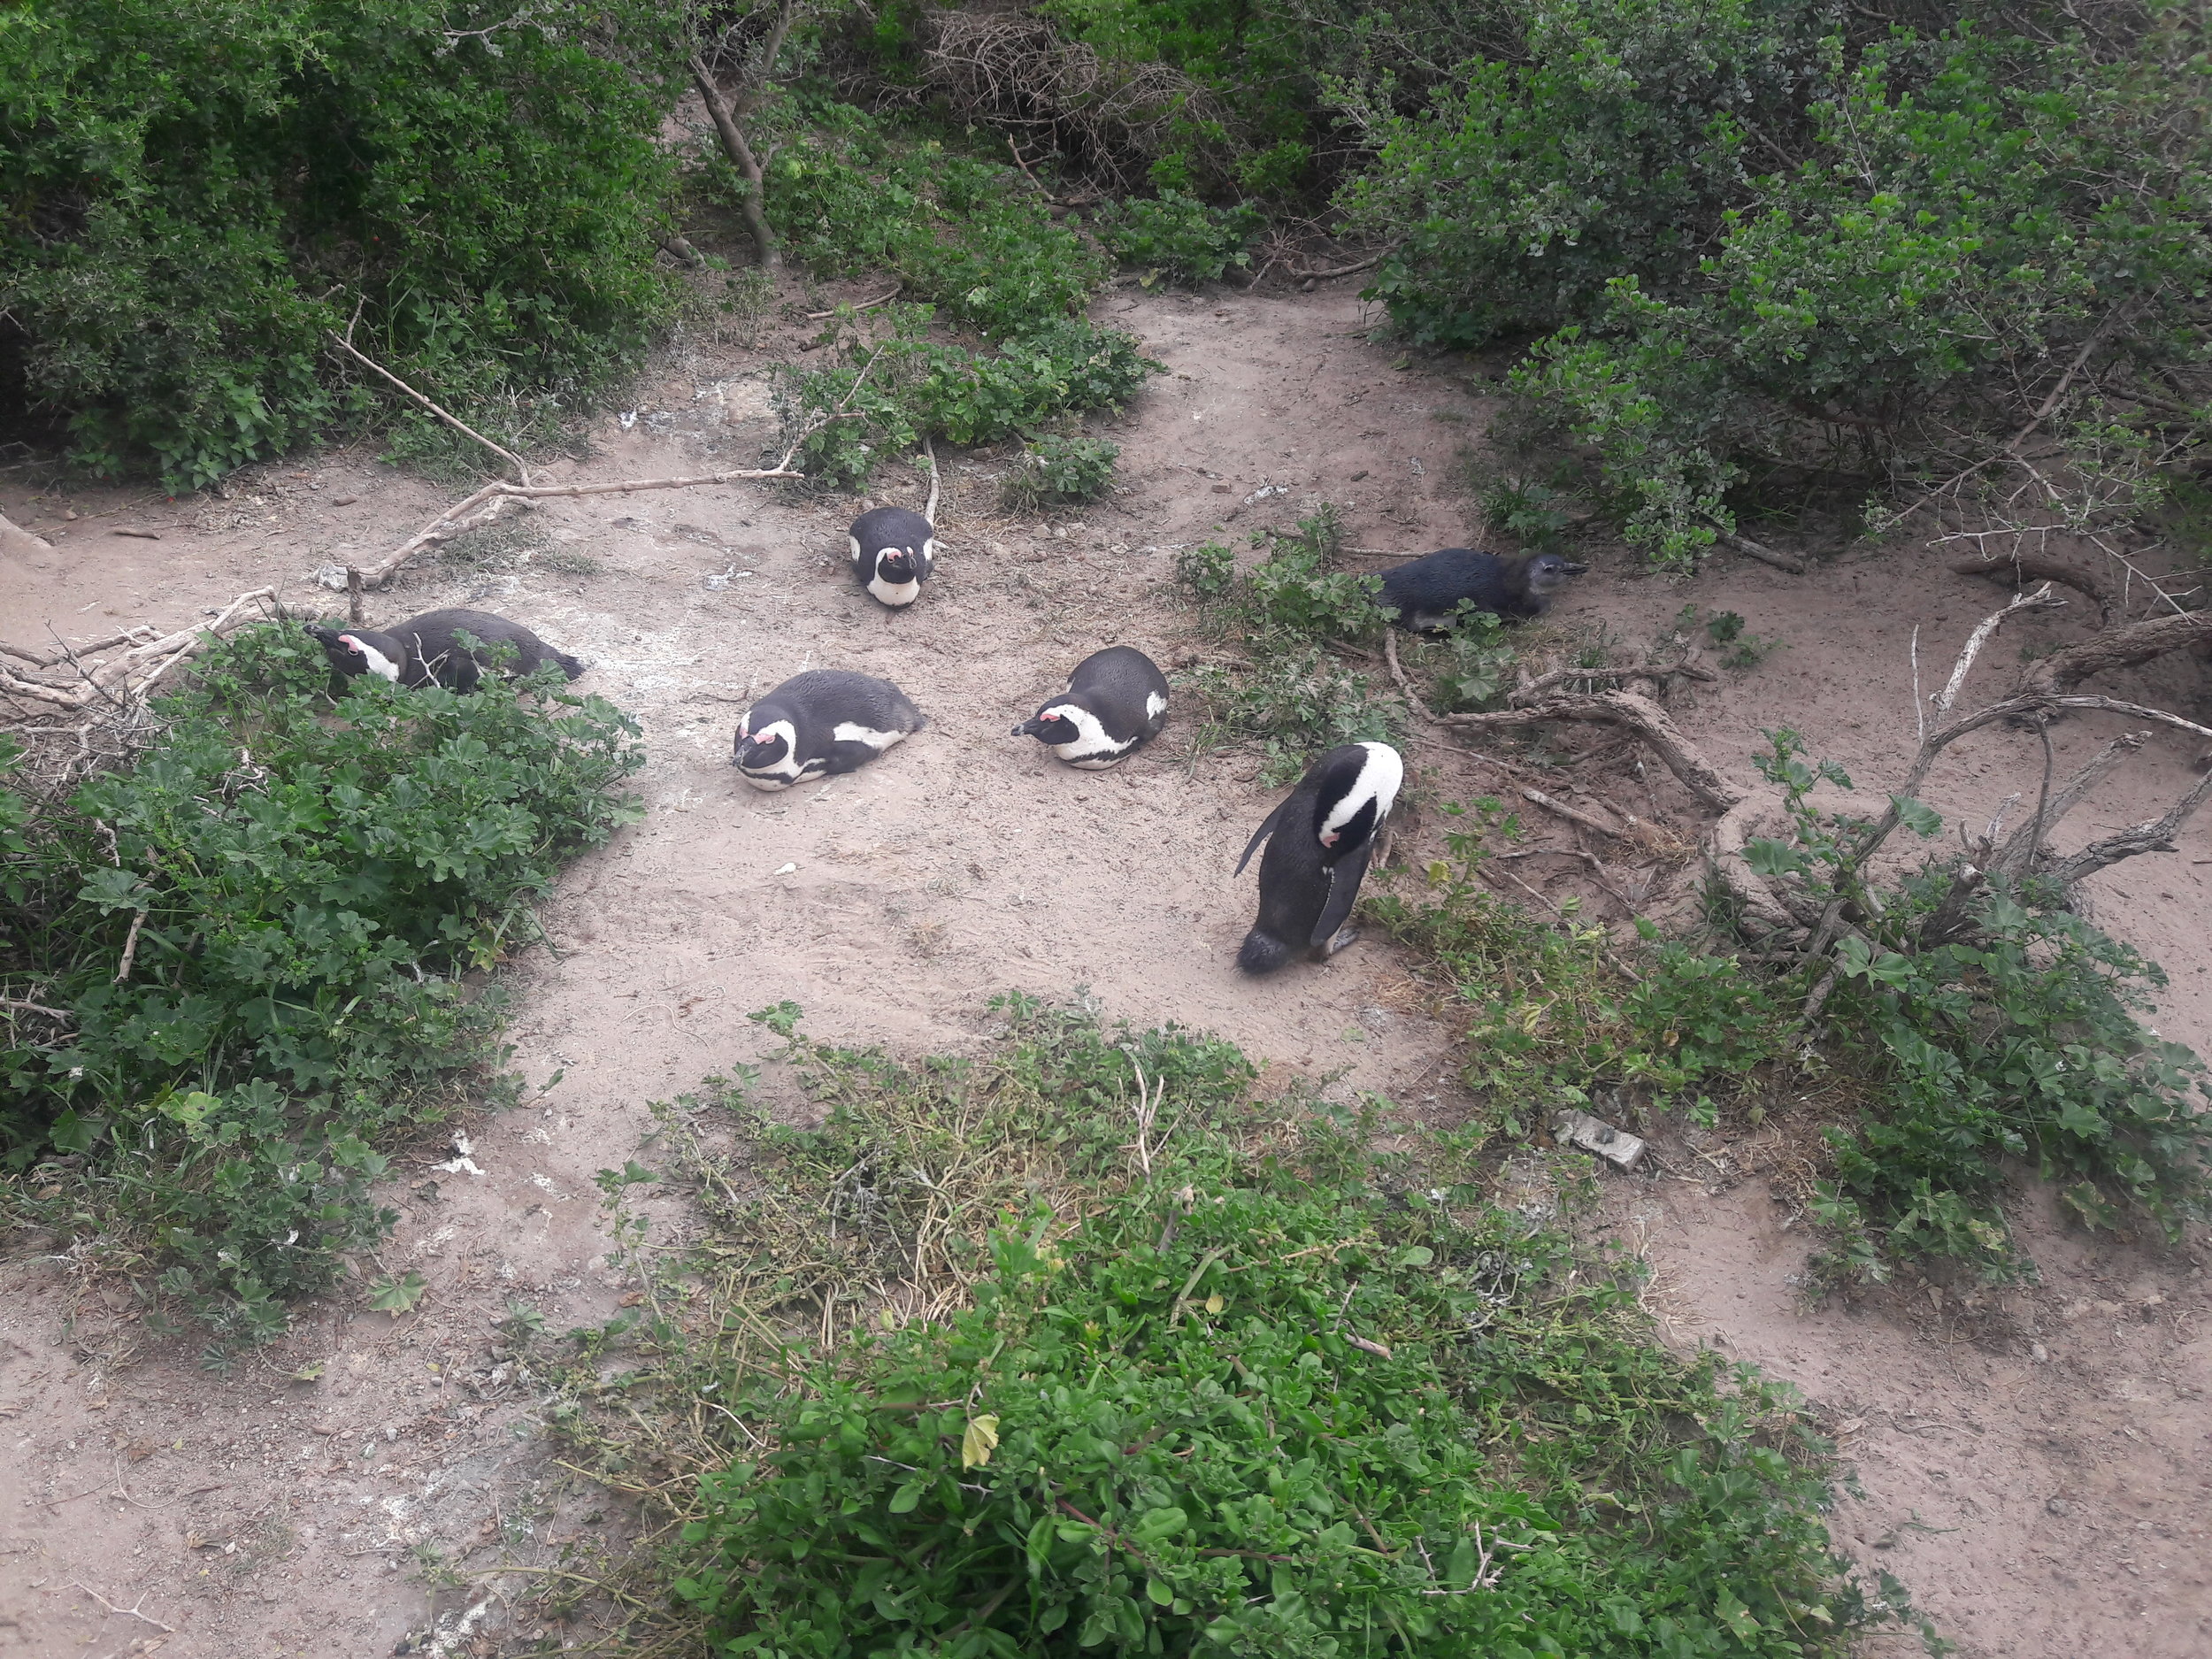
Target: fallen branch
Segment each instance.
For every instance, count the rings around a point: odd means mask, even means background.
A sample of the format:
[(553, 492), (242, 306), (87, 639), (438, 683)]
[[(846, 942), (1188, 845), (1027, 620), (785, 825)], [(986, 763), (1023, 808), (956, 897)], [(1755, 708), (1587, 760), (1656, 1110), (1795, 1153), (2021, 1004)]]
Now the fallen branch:
[(0, 1009), (16, 1010), (35, 1013), (59, 1020), (73, 1023), (74, 1016), (69, 1011), (53, 1008), (29, 1000), (0, 996)]
[(1621, 668), (1568, 668), (1554, 670), (1514, 690), (1507, 699), (1511, 706), (1526, 706), (1562, 686), (1580, 682), (1601, 681), (1624, 682), (1639, 680), (1659, 681), (1678, 675), (1710, 683), (1718, 681), (1718, 674), (1686, 658), (1673, 664), (1641, 664)]
[(939, 470), (933, 451), (933, 445), (929, 435), (926, 433), (923, 437), (923, 449), (928, 463), (930, 477), (930, 490), (922, 516), (934, 528), (940, 501), (941, 482)]
[[(864, 310), (887, 303), (897, 296), (903, 285), (900, 283), (881, 296), (867, 300), (850, 303), (849, 309), (856, 311)], [(834, 317), (849, 307), (841, 305), (826, 311), (804, 313), (807, 321), (820, 321)]]
[(2169, 811), (2157, 820), (2137, 824), (2113, 835), (2099, 841), (2037, 872), (2069, 887), (2112, 864), (2143, 853), (2176, 850), (2174, 837), (2212, 793), (2212, 772), (2208, 772)]
[(342, 337), (333, 331), (327, 337), (341, 349), (389, 382), (433, 415), (506, 460), (515, 470), (518, 481), (526, 486), (530, 480), (527, 469), (518, 456), (466, 425), (413, 387), (365, 355), (351, 343), (349, 326), (348, 336)]
[(2091, 676), (2117, 669), (2134, 666), (2185, 647), (2212, 641), (2212, 611), (2199, 611), (2159, 617), (2101, 632), (2088, 639), (2063, 648), (2030, 665), (2022, 677), (2016, 695), (2031, 696), (2051, 695), (2070, 689)]
[(282, 615), (273, 588), (263, 588), (239, 596), (212, 621), (192, 626), (147, 642), (91, 670), (80, 669), (82, 683), (68, 690), (21, 679), (0, 668), (0, 693), (70, 710), (82, 710), (100, 700), (115, 702), (143, 697), (148, 687), (175, 665), (198, 654), (210, 638), (220, 635), (248, 605), (265, 603)]
[(112, 1615), (134, 1617), (165, 1632), (174, 1634), (176, 1628), (142, 1612), (136, 1604), (127, 1608), (119, 1606), (97, 1592), (78, 1581), (72, 1581), (69, 1586), (77, 1589), (92, 1597)]
[(2116, 605), (2113, 595), (2093, 578), (2067, 562), (2044, 554), (2016, 550), (2009, 553), (1979, 554), (1953, 561), (1948, 567), (1954, 573), (1992, 576), (2010, 572), (2017, 585), (2032, 580), (2062, 585), (2080, 593), (2098, 607), (2101, 626), (2109, 623)]
[(1659, 705), (1641, 695), (1617, 690), (1551, 697), (1531, 706), (1483, 713), (1445, 715), (1437, 722), (1450, 729), (1464, 732), (1529, 726), (1558, 720), (1612, 724), (1632, 729), (1649, 745), (1675, 776), (1710, 810), (1724, 814), (1744, 799), (1747, 792), (1718, 772)]
[(1789, 573), (1801, 575), (1806, 573), (1809, 567), (1802, 558), (1769, 548), (1761, 543), (1717, 526), (1715, 531), (1717, 540), (1723, 546)]
[(1578, 809), (1561, 802), (1536, 788), (1525, 787), (1520, 793), (1531, 803), (1571, 822), (1612, 839), (1626, 839), (1626, 832)]

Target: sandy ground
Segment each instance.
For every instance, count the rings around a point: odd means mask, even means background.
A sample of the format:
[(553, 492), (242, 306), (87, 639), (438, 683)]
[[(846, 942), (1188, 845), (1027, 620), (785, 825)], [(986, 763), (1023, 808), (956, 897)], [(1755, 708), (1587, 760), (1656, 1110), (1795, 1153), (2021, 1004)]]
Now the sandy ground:
[[(15, 1239), (0, 1277), (0, 1654), (326, 1655), (388, 1653), (430, 1622), (418, 1548), (470, 1571), (534, 1561), (620, 1525), (615, 1506), (549, 1462), (527, 1386), (497, 1363), (491, 1326), (519, 1298), (560, 1329), (607, 1317), (629, 1286), (611, 1269), (590, 1176), (637, 1150), (645, 1107), (766, 1047), (746, 1011), (789, 997), (817, 1036), (915, 1050), (973, 1048), (995, 992), (1093, 993), (1113, 1017), (1210, 1027), (1267, 1060), (1417, 1107), (1451, 1103), (1449, 1046), (1393, 949), (1371, 939), (1333, 963), (1252, 985), (1230, 966), (1253, 899), (1227, 871), (1271, 803), (1248, 756), (1193, 754), (1187, 706), (1156, 748), (1111, 774), (1068, 772), (1007, 733), (1092, 649), (1121, 641), (1180, 669), (1209, 653), (1164, 591), (1175, 546), (1290, 519), (1317, 495), (1346, 506), (1354, 546), (1421, 551), (1479, 536), (1455, 458), (1481, 440), (1495, 388), (1466, 365), (1398, 364), (1349, 296), (1188, 297), (1112, 290), (1098, 314), (1139, 332), (1171, 369), (1112, 429), (1130, 493), (1048, 523), (999, 516), (992, 452), (946, 457), (942, 575), (911, 613), (885, 614), (848, 577), (842, 535), (855, 505), (738, 487), (543, 507), (487, 555), (426, 562), (372, 603), (374, 620), (465, 602), (522, 619), (592, 664), (584, 682), (644, 722), (646, 819), (573, 869), (542, 912), (554, 942), (516, 964), (518, 1063), (546, 1094), (472, 1130), (480, 1177), (427, 1169), (448, 1148), (421, 1148), (392, 1193), (404, 1217), (382, 1263), (424, 1271), (431, 1294), (399, 1321), (342, 1298), (303, 1309), (295, 1336), (221, 1378), (137, 1337), (124, 1291), (76, 1284), (48, 1240)], [(1804, 1239), (1759, 1180), (1692, 1179), (1673, 1157), (1642, 1179), (1608, 1179), (1608, 1220), (1647, 1252), (1670, 1339), (1717, 1344), (1801, 1386), (1842, 1433), (1863, 1492), (1838, 1509), (1839, 1543), (1899, 1577), (1968, 1655), (2200, 1655), (2212, 1644), (2205, 1494), (2212, 1359), (2200, 1254), (2081, 1239), (2029, 1205), (2042, 1284), (1976, 1305), (1800, 1306)], [(1911, 550), (1842, 556), (1802, 579), (1725, 559), (1689, 582), (1641, 577), (1625, 551), (1602, 549), (1562, 619), (1647, 641), (1686, 603), (1735, 611), (1781, 649), (1676, 705), (1715, 758), (1740, 770), (1761, 726), (1788, 723), (1878, 794), (1912, 742), (1911, 634), (1929, 673), (2002, 594)], [(455, 495), (351, 452), (257, 470), (219, 495), (174, 502), (128, 492), (37, 498), (0, 481), (0, 510), (55, 540), (55, 554), (0, 573), (0, 634), (23, 645), (96, 636), (135, 618), (175, 626), (264, 581), (303, 598), (311, 570), (393, 546)], [(748, 790), (727, 764), (742, 704), (798, 669), (826, 664), (894, 678), (931, 717), (930, 728), (860, 774), (777, 797)], [(798, 337), (787, 328), (757, 350), (698, 341), (668, 355), (627, 426), (610, 419), (561, 477), (599, 479), (749, 464), (772, 433), (763, 370)], [(2160, 1029), (2201, 1048), (2212, 1030), (2202, 826), (2098, 881), (2099, 917), (2173, 972)], [(2155, 813), (2189, 782), (2192, 749), (2161, 736), (2058, 838), (2063, 847)], [(1934, 805), (1982, 817), (2039, 772), (2033, 738), (1993, 733), (1938, 774)], [(1665, 778), (1616, 770), (1563, 792), (1695, 832), (1695, 818)], [(485, 1652), (534, 1622), (447, 1591), (432, 1653)], [(1409, 798), (1430, 805), (1497, 789), (1497, 772), (1425, 741)], [(2200, 714), (2201, 669), (2169, 663), (2132, 679), (2129, 695)], [(2032, 616), (1992, 654), (1989, 681), (2083, 622)], [(923, 480), (890, 466), (871, 500), (919, 505)], [(2108, 734), (2085, 719), (2062, 731), (2062, 761)]]

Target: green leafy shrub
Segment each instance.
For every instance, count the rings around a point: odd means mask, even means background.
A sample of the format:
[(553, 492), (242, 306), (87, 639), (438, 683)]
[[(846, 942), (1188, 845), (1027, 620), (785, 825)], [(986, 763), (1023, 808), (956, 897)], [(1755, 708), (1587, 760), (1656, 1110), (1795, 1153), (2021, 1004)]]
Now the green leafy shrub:
[[(2031, 416), (2067, 443), (2054, 512), (2127, 525), (2153, 506), (2179, 433), (2202, 442), (2207, 416), (2170, 398), (2205, 359), (2206, 322), (2193, 298), (2212, 254), (2212, 173), (2186, 130), (2200, 31), (2175, 8), (2122, 8), (2128, 20), (2093, 40), (1984, 34), (1955, 11), (1860, 42), (1841, 35), (1827, 6), (1605, 3), (1516, 17), (1418, 113), (1389, 106), (1377, 81), (1347, 98), (1380, 149), (1342, 199), (1356, 222), (1394, 244), (1371, 289), (1413, 340), (1465, 345), (1506, 332), (1547, 330), (1510, 380), (1563, 433), (1593, 448), (1609, 511), (1658, 565), (1687, 569), (1734, 522), (1730, 499), (1771, 479), (1816, 477), (1881, 503), (1902, 480), (1953, 478), (1964, 457), (1993, 461)], [(2096, 358), (2118, 365), (2094, 396), (2071, 374), (2072, 402), (2044, 409), (2067, 363)], [(2127, 404), (2124, 381), (2160, 405)]]
[(879, 269), (901, 276), (909, 298), (934, 303), (943, 314), (995, 338), (1034, 330), (1043, 324), (1076, 316), (1109, 273), (1106, 262), (1074, 224), (1058, 223), (1028, 180), (1014, 169), (949, 152), (935, 139), (902, 140), (887, 124), (849, 106), (815, 103), (808, 143), (787, 145), (769, 169), (765, 210), (789, 257), (822, 277)]
[(1714, 1094), (1726, 1099), (1756, 1087), (1761, 1070), (1795, 1055), (1794, 1002), (1786, 987), (1747, 971), (1739, 959), (1662, 938), (1647, 922), (1638, 929), (1646, 947), (1632, 973), (1623, 971), (1607, 930), (1569, 913), (1563, 928), (1552, 926), (1496, 896), (1477, 871), (1499, 850), (1522, 839), (1520, 821), (1494, 799), (1446, 803), (1446, 856), (1409, 877), (1396, 877), (1365, 902), (1394, 933), (1436, 959), (1465, 1004), (1465, 1081), (1491, 1097), (1498, 1122), (1517, 1134), (1535, 1129), (1531, 1107), (1553, 1100), (1592, 1104), (1627, 1086), (1645, 1094), (1657, 1112), (1685, 1106), (1710, 1118)]
[(1101, 440), (1048, 433), (1027, 445), (1002, 485), (1005, 503), (1017, 511), (1033, 511), (1048, 505), (1092, 502), (1102, 496), (1111, 486), (1119, 447)]
[[(833, 1658), (906, 1649), (964, 1655), (1351, 1653), (1840, 1655), (1878, 1614), (1827, 1548), (1817, 1460), (1790, 1394), (1706, 1356), (1686, 1365), (1643, 1341), (1626, 1263), (1576, 1263), (1571, 1246), (1440, 1177), (1369, 1151), (1371, 1127), (1248, 1105), (1252, 1068), (1226, 1046), (1172, 1030), (1109, 1035), (1079, 1015), (1047, 1016), (1019, 1002), (1009, 1043), (981, 1065), (915, 1065), (802, 1043), (817, 1088), (838, 1102), (821, 1131), (744, 1130), (763, 1192), (746, 1225), (750, 1319), (832, 1290), (815, 1263), (840, 1258), (844, 1283), (910, 1283), (916, 1229), (972, 1239), (967, 1304), (930, 1320), (866, 1317), (838, 1350), (755, 1383), (712, 1340), (666, 1379), (715, 1380), (749, 1449), (702, 1479), (675, 1591), (704, 1617), (707, 1651)], [(1165, 1085), (1181, 1115), (1138, 1156), (1127, 1112), (1140, 1077)], [(1071, 1200), (994, 1212), (975, 1178), (979, 1162), (1008, 1181)], [(874, 1171), (883, 1202), (856, 1210), (846, 1192), (855, 1168)], [(941, 1144), (951, 1122), (964, 1125), (956, 1190)], [(830, 1210), (850, 1243), (826, 1249)]]
[(995, 354), (987, 355), (921, 338), (931, 314), (926, 306), (895, 307), (894, 337), (874, 345), (855, 345), (843, 364), (825, 370), (786, 369), (777, 392), (788, 431), (801, 432), (825, 416), (837, 415), (808, 431), (799, 448), (801, 463), (810, 473), (846, 488), (857, 488), (883, 453), (909, 453), (926, 433), (964, 445), (986, 442), (1038, 429), (1062, 412), (1120, 408), (1162, 365), (1144, 357), (1133, 336), (1076, 319), (1056, 321), (1002, 342)]
[(267, 1337), (283, 1327), (275, 1297), (328, 1284), (341, 1252), (373, 1240), (391, 1221), (368, 1201), (367, 1183), (384, 1168), (373, 1145), (448, 1107), (458, 1070), (495, 1061), (503, 999), (461, 977), (493, 963), (568, 854), (603, 842), (633, 808), (609, 791), (641, 762), (632, 722), (598, 698), (572, 696), (551, 668), (511, 692), (402, 691), (365, 676), (334, 712), (322, 649), (295, 626), (251, 628), (209, 650), (190, 687), (156, 705), (162, 735), (129, 771), (93, 778), (66, 804), (13, 810), (24, 827), (1, 849), (8, 991), (67, 1016), (42, 1030), (12, 1017), (0, 1059), (7, 1161), (16, 1171), (67, 1156), (82, 1171), (62, 1204), (96, 1215), (165, 1269), (159, 1286), (224, 1336)]
[(1378, 696), (1368, 677), (1350, 672), (1318, 645), (1281, 640), (1255, 652), (1248, 664), (1207, 664), (1192, 671), (1192, 685), (1209, 710), (1201, 743), (1250, 743), (1263, 753), (1260, 780), (1270, 787), (1299, 777), (1317, 755), (1340, 744), (1363, 741), (1397, 741), (1403, 724), (1402, 705)]
[[(67, 426), (76, 463), (100, 472), (150, 465), (172, 490), (193, 488), (252, 458), (285, 450), (363, 417), (388, 398), (332, 356), (323, 336), (355, 319), (363, 347), (452, 407), (541, 390), (572, 398), (635, 352), (673, 300), (652, 260), (672, 176), (655, 138), (673, 96), (668, 14), (630, 4), (552, 4), (466, 36), (446, 31), (483, 21), (419, 0), (369, 10), (325, 0), (219, 1), (185, 10), (133, 0), (53, 0), (25, 10), (0, 36), (0, 183), (13, 208), (0, 232), (0, 290), (13, 326), (0, 341), (0, 385), (21, 388), (8, 423)], [(595, 50), (618, 40), (627, 62)]]
[[(1837, 951), (1832, 1018), (1875, 1040), (1878, 1093), (1860, 1123), (1834, 1131), (1835, 1182), (1824, 1194), (1824, 1217), (1842, 1233), (1836, 1271), (1882, 1278), (1887, 1257), (1952, 1256), (1997, 1279), (2030, 1271), (2014, 1246), (2001, 1202), (2004, 1159), (2028, 1160), (2086, 1224), (2110, 1225), (2128, 1208), (2177, 1234), (2185, 1222), (2212, 1213), (2212, 1087), (2196, 1055), (2146, 1030), (2138, 1017), (2165, 977), (2155, 965), (2062, 908), (2064, 897), (2035, 879), (1980, 895), (1965, 937), (1924, 946), (1917, 934), (1952, 887), (1952, 864), (1943, 859), (1906, 879)], [(1861, 822), (1822, 815), (1806, 799), (1816, 780), (1849, 786), (1839, 769), (1809, 764), (1795, 733), (1774, 731), (1762, 769), (1785, 790), (1793, 824), (1788, 841), (1755, 841), (1746, 851), (1756, 870), (1801, 878), (1821, 902), (1860, 888), (1852, 853)], [(1903, 824), (1932, 839), (1943, 821), (1918, 802), (1900, 802)]]
[(1264, 226), (1264, 216), (1250, 207), (1215, 208), (1171, 188), (1161, 190), (1156, 199), (1133, 198), (1107, 204), (1099, 214), (1096, 231), (1102, 244), (1124, 264), (1147, 271), (1146, 286), (1161, 275), (1185, 287), (1221, 280), (1227, 269), (1250, 266), (1249, 243)]

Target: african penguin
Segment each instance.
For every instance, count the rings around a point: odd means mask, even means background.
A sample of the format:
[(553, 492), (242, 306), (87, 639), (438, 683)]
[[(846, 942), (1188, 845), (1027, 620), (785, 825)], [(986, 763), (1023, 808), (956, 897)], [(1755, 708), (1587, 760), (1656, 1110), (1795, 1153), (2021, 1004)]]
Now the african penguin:
[(1509, 620), (1531, 620), (1545, 613), (1572, 578), (1586, 572), (1587, 566), (1548, 551), (1506, 557), (1455, 547), (1444, 549), (1383, 572), (1379, 603), (1403, 627), (1432, 631), (1449, 626), (1462, 601)]
[(1259, 871), (1260, 911), (1237, 956), (1240, 969), (1255, 975), (1276, 972), (1301, 953), (1322, 962), (1355, 941), (1358, 932), (1347, 925), (1371, 857), (1376, 835), (1394, 804), (1403, 774), (1402, 758), (1389, 744), (1370, 741), (1338, 746), (1321, 757), (1256, 830), (1236, 869), (1239, 875), (1263, 841), (1269, 841)]
[(853, 772), (927, 724), (926, 718), (899, 688), (884, 680), (841, 670), (809, 670), (788, 679), (755, 703), (741, 719), (735, 738), (733, 762), (750, 785), (776, 792), (810, 780)]
[[(512, 656), (506, 666), (515, 673), (526, 673), (547, 662), (556, 663), (572, 681), (585, 671), (581, 662), (547, 645), (530, 628), (502, 618), (470, 609), (434, 611), (381, 630), (354, 627), (341, 631), (309, 624), (306, 631), (322, 645), (334, 670), (349, 679), (369, 673), (410, 688), (436, 684), (462, 693), (475, 690), (485, 669), (493, 665), (494, 647), (512, 646)], [(462, 646), (463, 634), (478, 642), (473, 649)]]
[(1013, 728), (1011, 735), (1036, 737), (1063, 764), (1087, 770), (1106, 770), (1159, 732), (1164, 724), (1169, 701), (1167, 681), (1158, 667), (1143, 653), (1128, 646), (1112, 646), (1087, 657), (1074, 668), (1062, 694), (1046, 703), (1030, 719)]
[(921, 586), (933, 572), (934, 528), (924, 515), (903, 508), (880, 507), (864, 513), (849, 527), (849, 541), (852, 565), (865, 591), (887, 606), (905, 607), (918, 598)]

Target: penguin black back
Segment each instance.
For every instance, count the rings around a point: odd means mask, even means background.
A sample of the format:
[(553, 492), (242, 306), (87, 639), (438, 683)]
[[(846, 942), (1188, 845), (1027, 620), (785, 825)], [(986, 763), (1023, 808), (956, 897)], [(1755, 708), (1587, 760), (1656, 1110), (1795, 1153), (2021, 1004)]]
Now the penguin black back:
[(1036, 737), (1064, 764), (1087, 770), (1106, 770), (1156, 734), (1165, 723), (1170, 692), (1164, 675), (1147, 655), (1129, 646), (1112, 646), (1094, 654), (1076, 665), (1062, 695), (1048, 701), (1033, 718), (1014, 728), (1011, 735)]
[(926, 725), (927, 720), (899, 688), (887, 680), (842, 670), (810, 670), (787, 680), (755, 703), (741, 720), (735, 739), (733, 762), (752, 786), (775, 792), (810, 780), (854, 772)]
[(934, 528), (923, 514), (898, 507), (881, 507), (864, 513), (849, 527), (849, 544), (853, 568), (864, 590), (887, 606), (904, 607), (919, 596), (920, 586), (933, 574)]
[[(380, 631), (357, 627), (340, 631), (311, 625), (307, 631), (321, 643), (334, 669), (348, 679), (369, 673), (411, 688), (436, 684), (458, 692), (474, 691), (502, 646), (513, 648), (505, 665), (524, 675), (547, 662), (556, 663), (571, 681), (585, 672), (581, 662), (550, 647), (526, 626), (491, 614), (465, 609), (447, 609), (423, 614)], [(473, 648), (462, 644), (464, 634), (477, 641)]]
[(1236, 869), (1239, 874), (1263, 840), (1267, 844), (1259, 872), (1259, 913), (1238, 955), (1239, 968), (1256, 976), (1278, 971), (1301, 954), (1324, 961), (1355, 941), (1357, 932), (1347, 926), (1381, 824), (1393, 807), (1403, 775), (1402, 759), (1390, 745), (1371, 741), (1340, 746), (1322, 757), (1256, 832)]
[(1379, 604), (1394, 612), (1400, 626), (1425, 631), (1448, 626), (1462, 601), (1509, 620), (1529, 620), (1542, 615), (1573, 578), (1588, 568), (1550, 551), (1502, 557), (1467, 549), (1445, 549), (1383, 572)]

